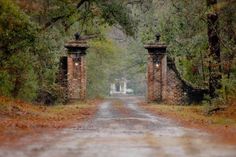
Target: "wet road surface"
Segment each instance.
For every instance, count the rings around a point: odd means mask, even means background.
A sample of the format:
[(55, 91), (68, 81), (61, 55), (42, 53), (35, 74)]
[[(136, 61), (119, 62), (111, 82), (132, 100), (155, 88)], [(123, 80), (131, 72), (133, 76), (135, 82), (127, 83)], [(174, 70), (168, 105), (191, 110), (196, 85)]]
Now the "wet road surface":
[[(0, 147), (0, 157), (173, 157), (236, 157), (236, 146), (221, 144), (214, 142), (214, 137), (198, 130), (184, 128), (170, 120), (161, 117), (155, 116), (139, 108), (137, 104), (138, 99), (134, 98), (121, 98), (117, 100), (111, 99), (101, 104), (95, 117), (82, 125), (75, 126), (72, 128), (65, 129), (54, 134), (43, 134), (40, 139), (34, 141), (29, 145), (24, 145), (24, 141), (30, 140), (30, 136), (21, 140), (22, 145), (14, 149), (10, 146), (6, 147)], [(123, 102), (118, 105), (114, 105), (115, 101)]]

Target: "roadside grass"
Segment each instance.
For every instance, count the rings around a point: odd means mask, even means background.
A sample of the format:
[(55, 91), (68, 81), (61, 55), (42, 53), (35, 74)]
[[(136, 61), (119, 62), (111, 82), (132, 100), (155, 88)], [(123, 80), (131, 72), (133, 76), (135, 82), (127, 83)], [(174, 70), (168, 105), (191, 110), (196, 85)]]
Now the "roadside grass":
[(228, 143), (236, 143), (236, 106), (232, 105), (227, 107), (223, 110), (218, 111), (210, 115), (206, 114), (206, 107), (201, 105), (188, 106), (170, 105), (151, 104), (141, 103), (140, 105), (143, 109), (153, 113), (154, 114), (172, 119), (178, 123), (186, 127), (201, 129), (211, 133), (215, 134), (221, 138), (221, 140), (223, 140)]
[(101, 101), (97, 100), (93, 100), (86, 102), (76, 102), (66, 105), (59, 104), (52, 106), (47, 106), (31, 104), (20, 100), (14, 100), (10, 98), (4, 97), (0, 97), (0, 141), (2, 142), (7, 141), (21, 137), (32, 133), (44, 131), (49, 129), (53, 130), (68, 127), (73, 124), (89, 118), (96, 112), (97, 104)]
[(205, 114), (205, 106), (200, 105), (190, 106), (167, 105), (150, 104), (146, 104), (148, 105), (142, 105), (142, 107), (152, 112), (159, 113), (157, 114), (164, 115), (175, 115), (184, 120), (189, 121), (197, 122), (197, 123), (225, 125), (232, 125), (236, 126), (236, 107), (232, 106), (224, 109), (226, 110), (219, 111), (211, 115), (209, 115)]

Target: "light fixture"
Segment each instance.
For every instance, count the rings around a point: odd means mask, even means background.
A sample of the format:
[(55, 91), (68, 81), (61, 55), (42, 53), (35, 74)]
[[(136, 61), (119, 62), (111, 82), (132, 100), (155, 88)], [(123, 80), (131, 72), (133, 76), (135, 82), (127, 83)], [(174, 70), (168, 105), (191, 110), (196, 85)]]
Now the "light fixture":
[(77, 62), (75, 62), (75, 66), (78, 66), (80, 64)]
[(74, 64), (76, 67), (79, 66), (79, 56), (78, 58), (77, 54), (73, 56), (73, 60)]
[(159, 58), (157, 58), (155, 66), (157, 67), (155, 68), (159, 68), (160, 66), (160, 62)]

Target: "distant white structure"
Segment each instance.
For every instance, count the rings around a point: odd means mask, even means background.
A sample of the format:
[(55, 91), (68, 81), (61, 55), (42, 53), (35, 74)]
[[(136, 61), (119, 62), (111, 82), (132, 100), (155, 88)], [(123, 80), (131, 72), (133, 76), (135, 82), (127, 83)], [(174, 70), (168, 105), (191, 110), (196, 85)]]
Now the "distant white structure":
[(127, 86), (128, 80), (124, 79), (126, 78), (123, 78), (119, 79), (115, 79), (115, 80), (112, 84), (111, 82), (110, 89), (110, 95), (120, 95), (133, 94), (133, 90), (131, 89), (127, 89)]

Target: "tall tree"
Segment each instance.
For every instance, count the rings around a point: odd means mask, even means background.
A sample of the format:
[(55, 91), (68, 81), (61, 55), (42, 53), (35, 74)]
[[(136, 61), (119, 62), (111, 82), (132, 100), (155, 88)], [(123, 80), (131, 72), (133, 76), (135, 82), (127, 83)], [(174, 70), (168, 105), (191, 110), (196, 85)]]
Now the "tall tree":
[(209, 9), (209, 13), (207, 15), (208, 33), (209, 53), (209, 59), (210, 57), (209, 64), (209, 86), (210, 96), (213, 98), (217, 96), (216, 91), (216, 90), (221, 88), (221, 84), (220, 81), (222, 77), (221, 74), (221, 59), (220, 44), (218, 27), (219, 23), (217, 9), (217, 0), (207, 0), (207, 5)]

